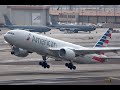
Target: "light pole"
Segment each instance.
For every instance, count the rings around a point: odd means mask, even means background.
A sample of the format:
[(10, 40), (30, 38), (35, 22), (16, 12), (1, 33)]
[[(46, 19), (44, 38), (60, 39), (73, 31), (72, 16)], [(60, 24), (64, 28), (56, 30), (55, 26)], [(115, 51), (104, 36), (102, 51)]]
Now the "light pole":
[(97, 19), (96, 23), (98, 23), (97, 11), (97, 4), (96, 7), (96, 19)]
[(83, 24), (83, 8), (82, 10), (82, 26)]
[(116, 10), (115, 11), (116, 7), (114, 4), (114, 15), (115, 21), (113, 22), (116, 22), (116, 14), (115, 16)]

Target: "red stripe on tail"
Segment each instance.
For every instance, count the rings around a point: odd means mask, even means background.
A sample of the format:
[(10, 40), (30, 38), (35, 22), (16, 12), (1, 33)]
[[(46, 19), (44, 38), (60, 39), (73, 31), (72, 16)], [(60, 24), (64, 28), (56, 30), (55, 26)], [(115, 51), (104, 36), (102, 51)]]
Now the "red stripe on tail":
[(107, 34), (109, 35), (107, 36), (111, 38), (111, 34)]
[(106, 42), (108, 45), (109, 41), (110, 40), (105, 40), (105, 44)]

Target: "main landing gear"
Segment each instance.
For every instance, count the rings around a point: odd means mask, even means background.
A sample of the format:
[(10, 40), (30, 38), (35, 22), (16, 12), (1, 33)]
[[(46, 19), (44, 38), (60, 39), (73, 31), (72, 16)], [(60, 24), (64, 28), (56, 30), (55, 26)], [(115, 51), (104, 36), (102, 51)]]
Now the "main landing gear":
[(40, 65), (45, 68), (50, 68), (50, 64), (49, 66), (46, 61), (46, 56), (42, 56), (42, 57), (44, 61), (40, 61), (39, 64)]
[(66, 64), (64, 65), (72, 70), (73, 68), (75, 71), (76, 67), (77, 66), (74, 66), (72, 62), (68, 63), (64, 63)]

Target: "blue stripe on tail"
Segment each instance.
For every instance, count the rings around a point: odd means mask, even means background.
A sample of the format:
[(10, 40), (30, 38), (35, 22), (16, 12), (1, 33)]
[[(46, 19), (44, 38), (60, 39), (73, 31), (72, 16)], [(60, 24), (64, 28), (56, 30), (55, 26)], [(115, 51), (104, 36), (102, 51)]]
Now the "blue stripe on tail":
[[(111, 28), (109, 28), (100, 39), (95, 45), (94, 47), (103, 47), (105, 43), (106, 44), (109, 44), (107, 43), (106, 42), (106, 41), (108, 38), (109, 37), (110, 39), (109, 35), (111, 35), (113, 29)], [(108, 40), (108, 41), (109, 41), (110, 40)]]

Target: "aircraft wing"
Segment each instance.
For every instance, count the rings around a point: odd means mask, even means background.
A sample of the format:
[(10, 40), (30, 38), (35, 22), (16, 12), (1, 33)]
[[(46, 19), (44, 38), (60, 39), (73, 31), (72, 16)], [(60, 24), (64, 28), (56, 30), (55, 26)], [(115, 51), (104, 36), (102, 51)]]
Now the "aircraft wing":
[(88, 54), (101, 53), (113, 52), (116, 53), (119, 51), (120, 51), (120, 47), (95, 47), (93, 48), (87, 48), (83, 49), (85, 48), (81, 49), (75, 49), (74, 51), (78, 54)]
[[(94, 47), (92, 48), (87, 48), (73, 49), (71, 47), (71, 51), (72, 49), (75, 53), (80, 55), (81, 54), (85, 54), (83, 55), (88, 54), (102, 53), (112, 52), (117, 53), (119, 50), (120, 52), (120, 47)], [(58, 51), (62, 48), (49, 48), (50, 51), (54, 53), (55, 51), (55, 53), (58, 52), (60, 52)], [(70, 49), (69, 47), (68, 49)]]

